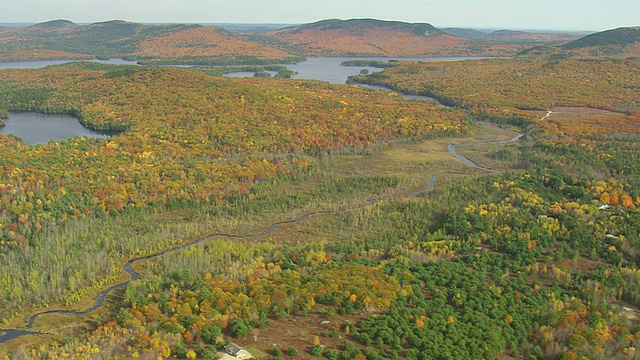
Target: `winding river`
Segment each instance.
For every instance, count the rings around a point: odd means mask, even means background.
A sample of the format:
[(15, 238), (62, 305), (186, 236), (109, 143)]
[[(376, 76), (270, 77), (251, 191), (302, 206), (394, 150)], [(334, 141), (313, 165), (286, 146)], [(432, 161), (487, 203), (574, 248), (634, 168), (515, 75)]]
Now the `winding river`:
[[(456, 150), (456, 146), (473, 146), (478, 145), (501, 144), (514, 143), (526, 135), (522, 133), (508, 140), (501, 141), (479, 142), (453, 144), (449, 144), (447, 147), (449, 153), (453, 156), (462, 161), (468, 166), (492, 173), (501, 171), (502, 170), (493, 169), (479, 165), (475, 163), (466, 157), (460, 154)], [(428, 187), (426, 188), (415, 191), (408, 195), (410, 199), (420, 194), (431, 191), (435, 188), (435, 182), (438, 177), (448, 174), (458, 174), (453, 172), (440, 172), (432, 175), (428, 181)]]
[[(40, 335), (40, 332), (31, 331), (35, 321), (41, 316), (52, 314), (77, 316), (91, 313), (104, 305), (106, 297), (114, 291), (125, 288), (131, 281), (139, 279), (142, 276), (133, 269), (133, 265), (140, 262), (160, 257), (164, 255), (182, 250), (213, 238), (220, 237), (231, 239), (243, 239), (260, 238), (269, 234), (282, 225), (302, 222), (315, 215), (333, 213), (326, 211), (320, 211), (306, 214), (292, 220), (277, 222), (271, 225), (264, 231), (259, 233), (246, 235), (218, 233), (209, 234), (196, 239), (184, 244), (173, 247), (157, 253), (136, 258), (130, 260), (124, 265), (123, 270), (130, 275), (130, 280), (114, 285), (104, 290), (97, 295), (92, 306), (82, 311), (70, 310), (48, 310), (37, 313), (30, 316), (24, 329), (0, 329), (0, 343), (6, 342), (24, 335)], [(470, 167), (480, 169), (491, 173), (501, 171), (479, 165), (457, 152), (455, 147), (494, 144), (503, 144), (516, 142), (526, 134), (519, 134), (518, 136), (504, 141), (476, 142), (453, 144), (449, 144), (447, 147), (450, 154), (463, 162)], [(409, 198), (431, 191), (436, 187), (435, 183), (438, 177), (447, 174), (453, 174), (453, 172), (441, 172), (431, 176), (428, 182), (428, 187), (416, 191), (408, 195)], [(376, 201), (373, 200), (368, 203), (372, 204)]]
[[(142, 276), (133, 269), (133, 265), (140, 262), (160, 257), (170, 253), (176, 252), (216, 237), (222, 237), (230, 239), (243, 239), (260, 238), (269, 234), (282, 225), (302, 222), (315, 215), (333, 213), (320, 211), (303, 215), (295, 219), (273, 223), (265, 230), (259, 233), (246, 235), (218, 233), (209, 234), (193, 240), (187, 243), (173, 247), (157, 253), (136, 258), (129, 260), (122, 269), (130, 276), (130, 280), (114, 285), (100, 292), (95, 298), (92, 306), (82, 311), (55, 309), (38, 312), (30, 316), (26, 321), (24, 329), (0, 329), (0, 343), (4, 343), (25, 335), (41, 335), (41, 332), (32, 331), (35, 321), (41, 316), (54, 314), (75, 316), (86, 315), (102, 307), (107, 297), (114, 291), (125, 288), (132, 281), (138, 279)], [(449, 144), (447, 148), (450, 154), (472, 168), (476, 168), (490, 173), (500, 171), (476, 164), (464, 156), (457, 153), (455, 147), (492, 144), (504, 144), (518, 141), (525, 134), (521, 134), (513, 138), (505, 141), (478, 142), (454, 144)], [(438, 177), (448, 174), (455, 174), (452, 172), (441, 172), (431, 176), (428, 182), (428, 187), (415, 191), (407, 196), (410, 198), (431, 191), (435, 188)], [(411, 98), (433, 100), (429, 97), (415, 96)], [(340, 78), (332, 79), (335, 82), (344, 83), (344, 79)], [(40, 67), (41, 62), (30, 67)], [(370, 200), (369, 205), (373, 204), (376, 200)], [(550, 111), (543, 119), (550, 115)], [(8, 66), (0, 66), (1, 69)], [(332, 61), (339, 61), (333, 58)], [(304, 75), (297, 75), (303, 78)]]

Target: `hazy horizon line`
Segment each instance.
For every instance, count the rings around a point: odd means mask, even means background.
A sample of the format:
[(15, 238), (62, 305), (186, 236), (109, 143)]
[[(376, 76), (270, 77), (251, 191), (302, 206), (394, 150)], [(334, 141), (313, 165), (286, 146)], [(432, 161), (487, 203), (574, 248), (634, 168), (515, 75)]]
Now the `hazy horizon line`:
[(453, 28), (486, 31), (513, 30), (513, 31), (538, 32), (542, 31), (549, 32), (592, 33), (625, 27), (633, 27), (636, 25), (620, 26), (602, 30), (586, 29), (570, 29), (548, 28), (529, 28), (507, 27), (495, 27), (483, 26), (479, 27), (473, 26), (449, 25), (434, 25), (428, 22), (413, 22), (398, 20), (389, 20), (363, 17), (359, 18), (355, 17), (346, 19), (332, 18), (323, 19), (309, 22), (208, 22), (154, 21), (137, 21), (121, 19), (114, 19), (95, 21), (75, 21), (63, 18), (59, 18), (36, 22), (0, 22), (0, 26), (11, 27), (26, 27), (49, 22), (60, 20), (68, 21), (81, 26), (114, 21), (121, 21), (133, 23), (152, 25), (177, 24), (211, 26), (234, 25), (267, 26), (279, 26), (284, 27), (310, 24), (321, 21), (334, 19), (341, 20), (368, 19), (393, 22), (402, 22), (410, 24), (426, 23), (430, 24), (439, 29), (449, 29)]

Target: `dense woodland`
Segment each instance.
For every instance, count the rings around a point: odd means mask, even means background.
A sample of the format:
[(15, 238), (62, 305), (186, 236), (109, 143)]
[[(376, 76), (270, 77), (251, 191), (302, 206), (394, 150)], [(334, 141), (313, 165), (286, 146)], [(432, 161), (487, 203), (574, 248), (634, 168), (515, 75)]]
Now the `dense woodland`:
[(367, 76), (352, 76), (349, 81), (383, 85), (406, 93), (427, 95), (436, 98), (444, 104), (472, 109), (476, 113), (489, 115), (493, 114), (505, 116), (508, 109), (531, 110), (547, 110), (556, 106), (581, 106), (623, 112), (637, 112), (640, 107), (640, 62), (633, 60), (605, 59), (595, 60), (567, 59), (557, 59), (554, 55), (534, 57), (527, 56), (505, 59), (492, 59), (456, 62), (423, 62), (405, 63), (401, 66)]
[[(87, 333), (66, 340), (10, 349), (14, 358), (208, 358), (230, 340), (255, 349), (274, 359), (481, 359), (503, 357), (534, 359), (640, 359), (639, 288), (640, 184), (639, 70), (637, 61), (522, 58), (455, 62), (407, 63), (355, 80), (434, 97), (457, 108), (436, 107), (432, 102), (406, 101), (393, 93), (308, 81), (277, 79), (226, 79), (184, 69), (71, 64), (34, 70), (0, 71), (0, 113), (13, 110), (73, 113), (88, 127), (115, 132), (110, 140), (75, 139), (30, 147), (14, 137), (0, 135), (1, 256), (0, 271), (0, 314), (7, 329), (24, 327), (23, 317), (48, 308), (82, 308), (97, 290), (118, 282), (126, 260), (156, 253), (207, 234), (219, 234), (209, 239), (136, 265), (143, 276), (115, 295), (95, 319), (82, 325)], [(476, 176), (442, 175), (434, 190), (406, 200), (407, 178), (394, 173), (355, 172), (347, 176), (332, 173), (326, 163), (346, 157), (360, 157), (430, 139), (471, 135), (479, 121), (518, 125), (526, 135), (519, 143), (463, 147), (458, 150), (480, 164), (485, 161), (505, 170)], [(298, 335), (268, 345), (257, 340), (287, 325), (299, 328)], [(302, 219), (264, 236), (231, 236), (261, 234), (272, 222)], [(440, 161), (409, 169), (423, 171), (443, 167)], [(37, 319), (35, 329), (51, 330), (44, 319)]]
[[(292, 83), (246, 79), (225, 79), (183, 70), (163, 68), (109, 67), (78, 63), (39, 70), (6, 71), (1, 74), (3, 91), (0, 95), (0, 109), (74, 113), (89, 127), (118, 133), (108, 140), (76, 138), (66, 141), (31, 147), (14, 138), (2, 135), (1, 226), (2, 237), (0, 250), (7, 261), (1, 264), (2, 317), (9, 317), (26, 304), (39, 306), (54, 302), (70, 303), (87, 291), (112, 280), (120, 271), (119, 262), (126, 258), (154, 253), (180, 241), (167, 226), (132, 233), (106, 220), (123, 215), (129, 224), (148, 212), (221, 205), (239, 196), (256, 197), (259, 187), (313, 171), (313, 156), (330, 153), (362, 153), (400, 141), (466, 133), (469, 129), (466, 116), (462, 111), (435, 109), (428, 104), (410, 103), (389, 94), (307, 81)], [(96, 242), (85, 239), (97, 234), (104, 238)]]

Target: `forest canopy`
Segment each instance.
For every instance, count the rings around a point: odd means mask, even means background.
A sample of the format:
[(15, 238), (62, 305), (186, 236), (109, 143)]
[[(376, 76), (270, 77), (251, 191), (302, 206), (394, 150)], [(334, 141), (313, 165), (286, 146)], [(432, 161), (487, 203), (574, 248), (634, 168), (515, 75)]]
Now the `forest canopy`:
[[(32, 147), (12, 137), (0, 136), (0, 186), (2, 246), (0, 315), (6, 324), (23, 324), (21, 317), (56, 305), (78, 307), (99, 290), (122, 280), (124, 263), (138, 270), (95, 316), (109, 321), (84, 320), (91, 331), (60, 344), (21, 349), (34, 357), (68, 357), (181, 358), (210, 357), (228, 341), (259, 347), (265, 358), (390, 359), (480, 359), (506, 357), (531, 359), (634, 358), (640, 345), (640, 251), (640, 129), (638, 125), (638, 63), (630, 60), (519, 58), (451, 62), (403, 62), (378, 74), (355, 77), (354, 81), (381, 84), (403, 92), (433, 96), (454, 109), (426, 101), (407, 101), (395, 93), (303, 80), (221, 78), (186, 69), (100, 65), (76, 63), (34, 70), (0, 71), (0, 109), (73, 113), (88, 127), (116, 132), (106, 140), (76, 138)], [(36, 329), (67, 320), (61, 313), (35, 317)], [(408, 192), (431, 181), (435, 188), (408, 196)], [(467, 157), (464, 163), (447, 147)], [(468, 140), (439, 138), (467, 135)]]

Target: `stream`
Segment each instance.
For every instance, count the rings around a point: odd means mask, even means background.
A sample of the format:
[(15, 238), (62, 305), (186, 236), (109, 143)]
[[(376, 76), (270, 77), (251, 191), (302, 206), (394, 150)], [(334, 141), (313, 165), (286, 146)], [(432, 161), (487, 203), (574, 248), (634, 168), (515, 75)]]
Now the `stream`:
[[(282, 225), (297, 223), (304, 221), (313, 216), (323, 214), (332, 213), (327, 211), (320, 211), (303, 215), (295, 219), (273, 223), (265, 231), (255, 234), (243, 235), (219, 233), (208, 234), (184, 244), (176, 246), (154, 254), (138, 257), (130, 260), (124, 265), (123, 270), (130, 275), (130, 280), (114, 285), (100, 292), (96, 297), (92, 306), (82, 311), (72, 310), (61, 310), (55, 309), (39, 312), (30, 316), (24, 329), (0, 329), (0, 344), (22, 336), (29, 335), (41, 335), (41, 332), (31, 331), (35, 321), (41, 316), (52, 314), (78, 316), (90, 313), (98, 309), (104, 305), (106, 297), (114, 291), (125, 288), (131, 281), (139, 279), (142, 276), (133, 269), (133, 265), (140, 262), (160, 257), (170, 253), (176, 252), (216, 237), (222, 237), (230, 239), (243, 239), (260, 238), (269, 234)], [(489, 144), (504, 144), (516, 142), (526, 134), (519, 134), (518, 136), (504, 141), (477, 142), (454, 144), (449, 144), (447, 148), (451, 155), (464, 162), (468, 166), (486, 171), (492, 173), (501, 171), (478, 165), (466, 157), (457, 153), (456, 147), (461, 146), (486, 145)], [(407, 196), (411, 199), (419, 194), (428, 192), (434, 189), (437, 178), (446, 174), (454, 174), (451, 172), (441, 172), (431, 176), (428, 182), (428, 187), (415, 191)], [(375, 203), (375, 200), (370, 200), (369, 205)]]

